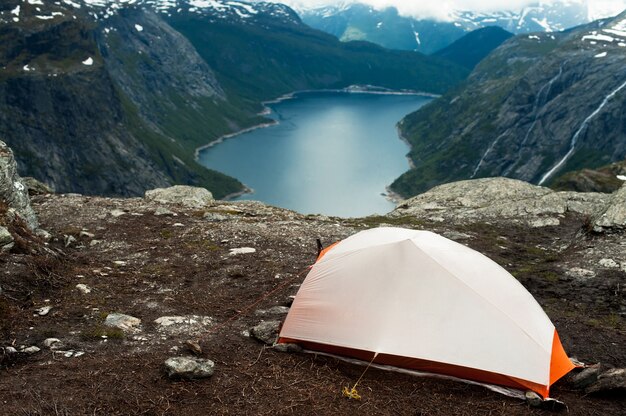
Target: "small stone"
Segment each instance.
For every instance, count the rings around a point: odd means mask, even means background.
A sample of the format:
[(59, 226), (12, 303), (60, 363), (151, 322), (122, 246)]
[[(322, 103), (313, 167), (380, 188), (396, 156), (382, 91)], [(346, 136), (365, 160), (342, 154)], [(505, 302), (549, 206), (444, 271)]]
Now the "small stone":
[(283, 306), (275, 306), (265, 310), (259, 310), (255, 311), (255, 314), (260, 316), (273, 315), (284, 315), (288, 313), (289, 311), (289, 307)]
[(126, 214), (126, 212), (122, 210), (118, 209), (113, 209), (115, 210), (110, 211), (110, 215), (116, 218)]
[[(2, 252), (5, 252), (10, 250), (13, 246), (14, 239), (13, 237), (6, 227), (0, 226), (0, 247), (2, 247)], [(5, 247), (9, 247), (6, 250)]]
[(21, 352), (28, 354), (34, 354), (41, 351), (41, 349), (35, 346), (31, 346), (21, 350)]
[(196, 379), (207, 378), (213, 375), (215, 365), (213, 361), (207, 359), (203, 359), (192, 357), (173, 357), (166, 360), (164, 364), (168, 377), (175, 379)]
[(599, 265), (602, 267), (609, 268), (616, 268), (620, 267), (619, 264), (612, 259), (608, 258), (604, 258), (599, 261)]
[(85, 231), (81, 231), (79, 235), (80, 237), (93, 238), (95, 237), (95, 234)]
[(290, 343), (281, 343), (279, 344), (274, 344), (272, 348), (277, 351), (279, 352), (288, 353), (299, 353), (303, 351), (302, 347), (296, 344)]
[(85, 284), (77, 284), (76, 287), (81, 293), (86, 294), (90, 293), (92, 290), (90, 287)]
[(98, 244), (103, 243), (101, 242), (103, 241), (94, 239), (90, 241), (89, 245), (92, 247)]
[(37, 229), (35, 232), (35, 234), (45, 242), (49, 242), (52, 238), (52, 235), (47, 231), (43, 229)]
[(44, 316), (48, 315), (50, 311), (53, 308), (50, 306), (45, 306), (35, 310), (35, 313), (40, 316)]
[(141, 324), (141, 320), (135, 317), (123, 314), (117, 313), (110, 313), (106, 318), (104, 324), (107, 326), (116, 328), (120, 329), (124, 331), (134, 332), (139, 330), (139, 325)]
[(172, 225), (175, 227), (184, 227), (185, 225), (181, 223), (176, 223)]
[(256, 251), (256, 249), (255, 248), (247, 247), (243, 247), (239, 248), (235, 248), (228, 250), (230, 251), (229, 255), (233, 255), (246, 254), (255, 253)]
[(596, 276), (595, 272), (590, 270), (577, 267), (576, 267), (566, 271), (567, 275), (581, 281), (588, 280)]
[(529, 225), (533, 228), (539, 228), (551, 226), (557, 226), (561, 225), (559, 219), (555, 218), (539, 218), (529, 222)]
[(164, 207), (159, 207), (155, 210), (154, 215), (157, 216), (161, 216), (165, 215), (170, 216), (176, 216), (177, 214), (170, 210)]
[(47, 348), (51, 348), (54, 344), (60, 343), (60, 339), (56, 338), (48, 338), (43, 341), (42, 345)]
[(525, 398), (527, 403), (532, 407), (538, 408), (542, 406), (543, 400), (541, 396), (535, 392), (533, 391), (526, 391), (525, 394)]
[(127, 262), (125, 261), (117, 260), (113, 262), (115, 265), (120, 266), (126, 266)]
[(273, 345), (277, 339), (281, 322), (273, 320), (274, 321), (264, 321), (252, 328), (251, 327), (250, 333), (252, 337), (268, 345)]
[(5, 353), (8, 354), (13, 354), (17, 353), (17, 351), (14, 347), (10, 346), (8, 346), (4, 348)]
[(75, 237), (71, 235), (64, 235), (65, 248), (66, 247), (68, 247), (77, 241)]
[(469, 239), (472, 237), (470, 235), (463, 233), (455, 231), (447, 231), (443, 233), (443, 236), (449, 239), (454, 240), (464, 240)]
[(173, 336), (181, 335), (192, 336), (196, 336), (206, 331), (213, 323), (213, 319), (208, 316), (187, 315), (185, 316), (165, 316), (158, 318), (154, 321), (158, 326), (157, 330), (163, 334)]
[(186, 346), (193, 354), (198, 355), (202, 355), (202, 349), (198, 342), (193, 340), (187, 340), (185, 343)]

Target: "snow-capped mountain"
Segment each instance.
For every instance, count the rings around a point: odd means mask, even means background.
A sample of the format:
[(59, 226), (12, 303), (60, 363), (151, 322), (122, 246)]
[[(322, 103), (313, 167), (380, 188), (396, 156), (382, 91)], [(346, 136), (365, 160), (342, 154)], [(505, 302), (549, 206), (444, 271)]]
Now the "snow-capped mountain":
[(146, 8), (167, 16), (183, 13), (189, 13), (217, 19), (242, 21), (267, 17), (284, 20), (285, 22), (300, 23), (298, 15), (289, 7), (283, 4), (267, 2), (256, 2), (252, 3), (234, 0), (26, 0), (18, 1), (13, 0), (14, 6), (9, 9), (2, 10), (0, 5), (0, 23), (9, 22), (20, 22), (20, 11), (29, 6), (36, 10), (31, 15), (35, 18), (41, 20), (49, 20), (75, 13), (83, 13), (97, 20), (105, 20), (130, 7)]
[(367, 40), (390, 48), (420, 51), (424, 53), (431, 53), (449, 45), (469, 31), (488, 26), (499, 26), (514, 34), (537, 32), (546, 32), (559, 31), (589, 22), (608, 12), (609, 8), (601, 9), (585, 2), (566, 0), (558, 0), (550, 3), (538, 2), (518, 10), (499, 11), (493, 12), (453, 11), (445, 21), (401, 15), (395, 8), (378, 9), (365, 4), (345, 2), (321, 7), (307, 8), (299, 5), (295, 7), (305, 23), (334, 35), (343, 40)]

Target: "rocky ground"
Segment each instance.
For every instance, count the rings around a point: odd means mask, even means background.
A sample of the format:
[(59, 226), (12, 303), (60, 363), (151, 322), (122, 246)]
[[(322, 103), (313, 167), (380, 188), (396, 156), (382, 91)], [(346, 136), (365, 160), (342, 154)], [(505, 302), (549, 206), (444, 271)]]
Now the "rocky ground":
[[(0, 415), (84, 415), (283, 414), (519, 415), (547, 413), (519, 400), (496, 394), (482, 387), (369, 369), (359, 384), (360, 401), (343, 398), (341, 388), (354, 384), (364, 368), (322, 355), (278, 352), (250, 337), (250, 329), (263, 321), (280, 320), (310, 265), (316, 257), (316, 237), (326, 245), (363, 229), (385, 224), (431, 230), (479, 250), (505, 267), (531, 291), (556, 325), (567, 353), (585, 362), (624, 367), (626, 363), (626, 296), (626, 241), (623, 230), (603, 228), (597, 222), (613, 197), (594, 193), (582, 203), (580, 195), (557, 193), (519, 183), (498, 179), (494, 182), (472, 181), (403, 203), (392, 215), (352, 219), (307, 216), (253, 202), (224, 202), (205, 199), (167, 201), (163, 195), (151, 194), (148, 198), (118, 199), (49, 194), (31, 197), (41, 227), (51, 233), (22, 243), (20, 237), (0, 261)], [(572, 415), (618, 415), (626, 412), (623, 392), (599, 395), (581, 392), (565, 379), (553, 386), (552, 396), (565, 402)], [(214, 361), (213, 377), (192, 381), (169, 379), (163, 363), (169, 358), (189, 356)], [(116, 327), (113, 313), (136, 317)], [(511, 190), (498, 199), (497, 187)], [(506, 200), (509, 208), (494, 209)]]

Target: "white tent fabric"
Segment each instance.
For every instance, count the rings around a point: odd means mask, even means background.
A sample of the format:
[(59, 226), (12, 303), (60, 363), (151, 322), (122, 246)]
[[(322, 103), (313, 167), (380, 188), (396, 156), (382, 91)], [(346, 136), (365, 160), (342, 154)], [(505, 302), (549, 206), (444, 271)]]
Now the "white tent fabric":
[(528, 381), (543, 386), (550, 386), (550, 371), (555, 327), (529, 292), (503, 268), (485, 256), (465, 246), (431, 232), (385, 227), (360, 232), (335, 245), (318, 260), (301, 286), (282, 328), (280, 338), (442, 363), (494, 373)]

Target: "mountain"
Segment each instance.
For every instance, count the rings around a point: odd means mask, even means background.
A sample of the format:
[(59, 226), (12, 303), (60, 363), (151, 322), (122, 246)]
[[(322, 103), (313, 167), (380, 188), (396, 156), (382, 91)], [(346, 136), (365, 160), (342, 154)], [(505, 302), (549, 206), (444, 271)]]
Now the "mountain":
[(558, 31), (575, 26), (588, 23), (593, 19), (587, 4), (565, 0), (548, 3), (538, 2), (517, 10), (509, 10), (492, 12), (452, 11), (445, 20), (414, 17), (402, 15), (393, 7), (378, 9), (365, 4), (353, 3), (341, 3), (320, 7), (296, 7), (304, 22), (313, 27), (332, 34), (345, 41), (354, 40), (366, 40), (393, 49), (413, 50), (428, 54), (444, 48), (471, 31), (489, 26), (498, 26), (514, 34), (537, 32), (547, 32)]
[(490, 26), (483, 28), (474, 30), (448, 46), (434, 53), (433, 56), (437, 56), (454, 62), (471, 70), (484, 58), (493, 50), (514, 35), (497, 26)]
[(624, 62), (626, 43), (626, 13), (611, 19), (602, 20), (563, 33), (520, 35), (505, 42), (478, 65), (463, 84), (404, 119), (400, 125), (401, 134), (412, 144), (410, 156), (415, 167), (394, 182), (391, 188), (402, 195), (413, 195), (438, 184), (461, 179), (495, 176), (505, 176), (547, 185), (554, 177), (572, 170), (600, 166), (626, 158), (626, 94), (626, 69)]
[(178, 183), (207, 187), (218, 197), (243, 190), (241, 182), (196, 164), (194, 150), (220, 136), (267, 121), (257, 115), (263, 109), (261, 102), (298, 89), (343, 88), (353, 84), (368, 84), (397, 89), (415, 89), (439, 94), (465, 77), (468, 71), (441, 59), (408, 52), (390, 51), (365, 42), (343, 43), (330, 35), (308, 28), (291, 8), (280, 4), (231, 1), (177, 0), (140, 0), (123, 3), (111, 0), (30, 1), (8, 0), (0, 4), (0, 137), (13, 148), (21, 174), (38, 178), (62, 192), (110, 195), (139, 195), (146, 189)]

